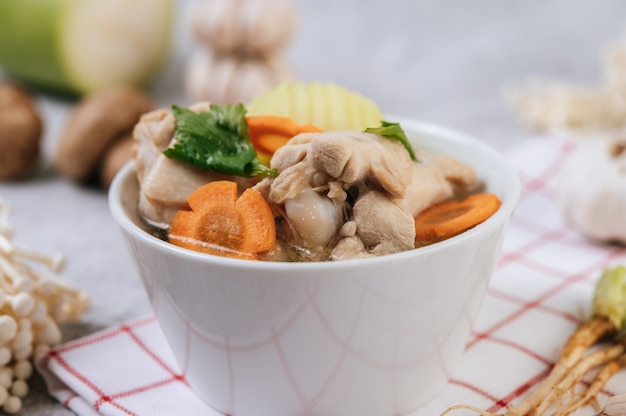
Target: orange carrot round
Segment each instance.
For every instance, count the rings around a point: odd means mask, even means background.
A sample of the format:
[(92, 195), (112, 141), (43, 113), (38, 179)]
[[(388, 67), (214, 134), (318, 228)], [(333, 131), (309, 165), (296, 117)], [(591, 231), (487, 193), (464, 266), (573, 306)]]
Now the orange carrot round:
[(215, 181), (200, 187), (186, 198), (190, 209), (182, 209), (177, 212), (170, 226), (169, 241), (173, 244), (196, 251), (217, 255), (239, 258), (256, 259), (258, 254), (272, 249), (276, 243), (276, 232), (273, 214), (266, 200), (255, 190), (248, 188), (238, 198), (237, 183), (229, 181)]
[(416, 241), (422, 241), (439, 240), (454, 236), (475, 226), (483, 222), (496, 212), (500, 206), (501, 202), (497, 195), (489, 193), (480, 193), (471, 195), (463, 200), (451, 200), (434, 205), (425, 210), (415, 218)]
[(261, 155), (271, 156), (277, 149), (285, 144), (289, 139), (298, 134), (306, 132), (320, 132), (320, 129), (312, 125), (299, 125), (289, 118), (280, 116), (248, 116), (246, 119), (249, 134), (252, 142), (258, 153)]

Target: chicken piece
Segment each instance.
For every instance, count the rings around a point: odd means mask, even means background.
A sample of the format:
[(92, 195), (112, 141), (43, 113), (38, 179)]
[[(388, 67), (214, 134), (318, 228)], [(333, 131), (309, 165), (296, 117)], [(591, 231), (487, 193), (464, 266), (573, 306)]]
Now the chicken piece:
[(355, 131), (334, 131), (320, 134), (315, 134), (307, 157), (313, 167), (349, 185), (365, 182), (367, 180), (377, 184), (388, 193), (394, 197), (403, 197), (407, 186), (406, 172), (410, 170), (412, 162), (408, 153), (401, 143), (387, 139), (377, 135)]
[(478, 188), (478, 181), (476, 171), (469, 165), (450, 155), (435, 153), (417, 152), (418, 161), (413, 163), (412, 172), (407, 191), (404, 197), (395, 199), (394, 203), (411, 213), (415, 217), (427, 207), (453, 197), (466, 194)]
[(378, 135), (356, 131), (330, 131), (319, 133), (304, 133), (296, 136), (274, 153), (270, 165), (279, 172), (277, 177), (265, 179), (254, 187), (269, 201), (278, 216), (284, 218), (281, 238), (306, 252), (309, 258), (322, 259), (329, 252), (332, 260), (369, 257), (413, 249), (415, 242), (414, 216), (431, 205), (453, 197), (456, 187), (473, 187), (476, 181), (476, 174), (471, 167), (452, 157), (427, 154), (420, 155), (418, 162), (413, 162), (403, 144)]
[[(285, 226), (289, 228), (286, 237), (293, 245), (317, 252), (312, 254), (313, 258), (326, 249), (332, 241), (336, 240), (337, 231), (343, 222), (344, 199), (335, 200), (325, 193), (328, 189), (328, 176), (317, 171), (304, 161), (300, 161), (293, 165), (286, 167), (277, 177), (264, 179), (255, 185), (254, 189), (267, 199), (276, 215), (284, 217), (286, 221)], [(294, 146), (296, 153), (301, 150)], [(325, 178), (326, 182), (320, 182)]]
[(453, 187), (446, 179), (437, 165), (424, 159), (420, 159), (420, 161), (412, 164), (409, 185), (404, 197), (394, 199), (393, 202), (402, 209), (408, 212), (414, 217), (429, 206), (447, 199), (453, 196)]
[(135, 126), (133, 132), (133, 137), (137, 144), (134, 150), (134, 156), (136, 164), (138, 179), (140, 184), (155, 161), (169, 145), (174, 135), (174, 115), (168, 110), (161, 109), (150, 112), (143, 115)]
[(278, 148), (272, 156), (270, 162), (271, 168), (276, 169), (279, 171), (283, 171), (289, 167), (301, 162), (306, 156), (310, 147), (310, 143), (314, 136), (314, 134), (303, 133), (305, 134), (300, 134), (290, 139), (287, 145)]
[(411, 169), (412, 162), (406, 149), (399, 143), (373, 134), (354, 131), (331, 131), (322, 133), (303, 133), (291, 139), (287, 144), (276, 151), (271, 159), (271, 167), (280, 171), (278, 177), (271, 179), (271, 189), (268, 197), (275, 203), (283, 203), (285, 199), (293, 197), (303, 185), (319, 187), (324, 184), (310, 184), (319, 172), (326, 174), (328, 181), (340, 181), (347, 187), (355, 185), (377, 186), (394, 197), (400, 197), (404, 195), (407, 185), (406, 172)]
[(333, 260), (342, 260), (359, 259), (376, 257), (376, 254), (371, 253), (366, 249), (364, 244), (358, 236), (354, 235), (343, 238), (340, 240), (331, 252), (330, 257)]
[(361, 197), (354, 206), (354, 220), (346, 222), (341, 228), (339, 234), (342, 238), (333, 249), (330, 255), (331, 259), (335, 260), (356, 259), (373, 257), (385, 254), (390, 254), (414, 248), (415, 235), (414, 220), (408, 213), (391, 202), (387, 197), (376, 191), (370, 191)]
[(388, 197), (377, 191), (369, 191), (360, 197), (354, 205), (353, 210), (354, 221), (356, 225), (356, 232), (369, 252), (378, 255), (389, 254), (408, 250), (414, 248), (415, 236), (415, 230), (414, 219), (411, 214), (394, 204)]
[(194, 167), (169, 158), (161, 154), (155, 158), (148, 172), (143, 176), (143, 180), (140, 184), (140, 191), (138, 207), (139, 212), (145, 221), (156, 227), (164, 229), (168, 228), (175, 214), (181, 207), (185, 206), (187, 197), (192, 192), (207, 183), (216, 179), (217, 175), (209, 172), (203, 171)]
[[(268, 192), (266, 196), (272, 202), (278, 204), (284, 204), (286, 200), (294, 198), (300, 193), (313, 187), (312, 182), (317, 171), (305, 162), (299, 162), (283, 169), (277, 177), (273, 178), (269, 178), (264, 181), (270, 183)], [(263, 194), (260, 187), (256, 189)]]
[[(410, 171), (412, 164), (409, 154), (401, 144), (377, 135), (355, 131), (332, 131), (321, 133), (306, 133), (296, 136), (274, 154), (270, 164), (280, 172), (277, 177), (265, 179), (255, 186), (274, 206), (274, 211), (285, 217), (286, 230), (284, 237), (297, 247), (305, 248), (312, 258), (331, 249), (340, 241), (346, 240), (336, 247), (331, 258), (346, 258), (370, 256), (368, 249), (376, 247), (375, 255), (412, 248), (414, 234), (408, 248), (406, 244), (406, 231), (398, 228), (407, 224), (406, 218), (410, 219), (409, 231), (414, 233), (413, 220), (409, 213), (400, 214), (401, 209), (390, 201), (391, 197), (404, 195), (407, 187), (406, 171)], [(341, 231), (346, 222), (350, 222), (354, 200), (368, 193), (372, 188), (377, 191), (362, 201), (360, 211), (363, 215), (359, 217), (366, 239), (352, 231), (346, 234)], [(382, 202), (383, 213), (375, 210), (367, 201)], [(373, 230), (379, 227), (386, 229), (382, 234)], [(392, 237), (386, 233), (401, 233)], [(354, 223), (354, 230), (358, 229), (358, 223)], [(393, 241), (386, 241), (388, 237)]]
[(449, 155), (438, 154), (432, 156), (432, 160), (440, 169), (444, 177), (452, 184), (467, 189), (473, 188), (477, 182), (477, 177), (476, 172), (472, 167), (457, 159)]
[[(135, 155), (137, 174), (140, 186), (138, 208), (139, 213), (143, 220), (155, 227), (164, 229), (168, 228), (171, 221), (178, 210), (186, 204), (186, 200), (189, 194), (204, 184), (217, 180), (232, 180), (237, 182), (241, 191), (254, 183), (248, 179), (235, 177), (203, 170), (165, 156), (162, 152), (173, 144), (174, 136), (175, 119), (171, 111), (160, 109), (143, 115), (134, 129), (133, 136), (137, 143)], [(209, 111), (208, 103), (195, 104), (191, 109), (195, 111)]]
[(284, 205), (286, 214), (298, 235), (302, 237), (302, 245), (306, 248), (326, 247), (335, 238), (342, 223), (342, 208), (331, 199), (310, 188), (302, 191), (292, 198), (286, 200)]

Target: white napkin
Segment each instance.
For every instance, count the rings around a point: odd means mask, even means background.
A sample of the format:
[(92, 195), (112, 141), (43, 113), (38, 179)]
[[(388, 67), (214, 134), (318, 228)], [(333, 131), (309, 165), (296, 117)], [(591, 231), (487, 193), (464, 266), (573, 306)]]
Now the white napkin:
[[(626, 262), (626, 249), (591, 243), (566, 225), (556, 205), (556, 176), (566, 155), (572, 148), (572, 143), (565, 139), (550, 137), (529, 140), (509, 154), (510, 161), (518, 169), (522, 182), (522, 195), (504, 242), (500, 258), (460, 366), (453, 375), (450, 382), (437, 398), (415, 412), (411, 416), (436, 416), (455, 404), (466, 404), (490, 411), (498, 411), (527, 394), (548, 373), (566, 339), (576, 327), (582, 314), (589, 309), (594, 282), (607, 265)], [(79, 415), (192, 415), (215, 416), (220, 415), (193, 395), (172, 356), (154, 317), (147, 317), (118, 327), (109, 329), (59, 346), (37, 364), (49, 384), (50, 393)], [(612, 378), (599, 397), (601, 402), (617, 392), (626, 392), (626, 375), (620, 373)], [(593, 409), (587, 408), (575, 413), (579, 415), (595, 415)], [(475, 415), (474, 411), (458, 410), (451, 415)]]

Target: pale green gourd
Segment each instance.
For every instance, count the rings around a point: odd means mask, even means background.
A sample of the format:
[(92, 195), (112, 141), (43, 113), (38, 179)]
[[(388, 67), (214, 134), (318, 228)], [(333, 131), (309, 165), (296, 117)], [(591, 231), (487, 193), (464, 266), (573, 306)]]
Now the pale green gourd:
[(143, 84), (152, 78), (163, 64), (170, 48), (175, 0), (102, 0), (1, 0), (0, 5), (0, 68), (9, 74), (26, 82), (62, 92), (80, 94), (123, 84)]
[(323, 130), (342, 130), (346, 129), (359, 130), (380, 125), (382, 120), (382, 114), (377, 104), (370, 99), (335, 84), (314, 82), (310, 83), (293, 82), (291, 83), (284, 83), (255, 98), (247, 105), (248, 115), (274, 115), (288, 117), (301, 125), (312, 124)]

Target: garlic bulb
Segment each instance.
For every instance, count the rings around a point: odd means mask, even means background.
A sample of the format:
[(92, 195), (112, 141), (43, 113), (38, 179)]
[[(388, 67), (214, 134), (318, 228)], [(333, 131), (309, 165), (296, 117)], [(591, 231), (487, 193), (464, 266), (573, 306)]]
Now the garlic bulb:
[(246, 50), (255, 54), (263, 55), (283, 48), (293, 35), (296, 25), (296, 13), (295, 8), (291, 0), (204, 0), (196, 3), (192, 12), (191, 23), (192, 33), (197, 40), (210, 47), (217, 52), (227, 54)]
[(565, 219), (573, 226), (592, 239), (604, 242), (617, 242), (626, 243), (626, 138), (612, 137), (600, 137), (581, 141), (567, 158), (560, 172), (558, 195), (558, 200)]
[(186, 64), (185, 88), (187, 96), (194, 101), (207, 101), (217, 104), (236, 104), (240, 102), (247, 102), (283, 81), (292, 80), (294, 77), (290, 67), (277, 55), (273, 55), (263, 58), (252, 58), (247, 56), (233, 55), (217, 55), (206, 49), (199, 49), (192, 54)]

